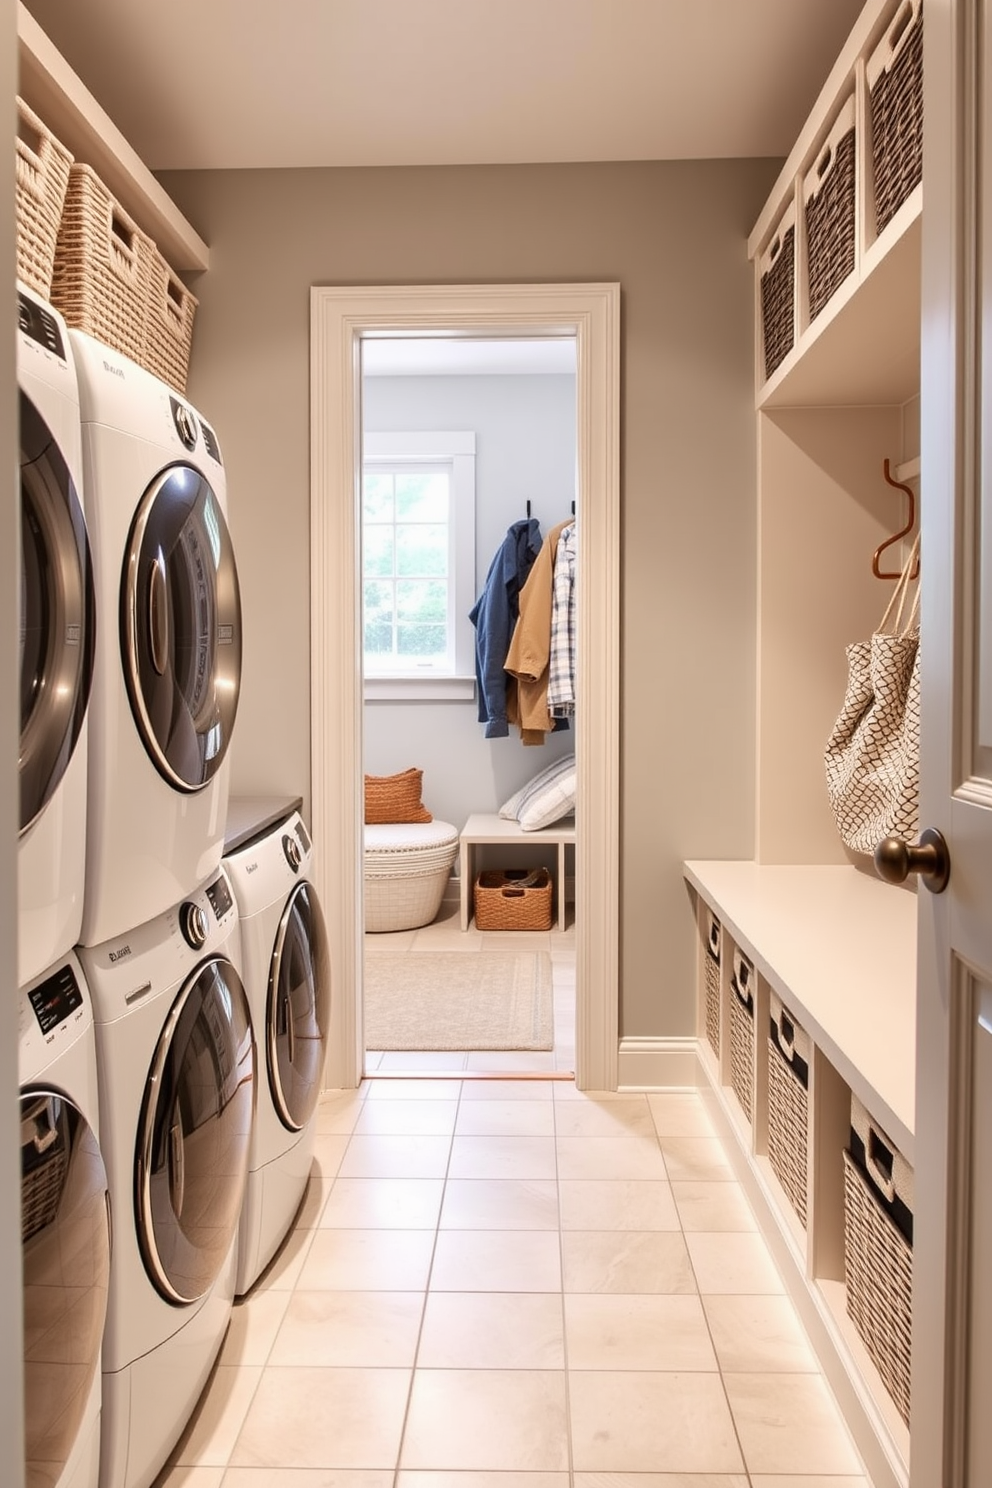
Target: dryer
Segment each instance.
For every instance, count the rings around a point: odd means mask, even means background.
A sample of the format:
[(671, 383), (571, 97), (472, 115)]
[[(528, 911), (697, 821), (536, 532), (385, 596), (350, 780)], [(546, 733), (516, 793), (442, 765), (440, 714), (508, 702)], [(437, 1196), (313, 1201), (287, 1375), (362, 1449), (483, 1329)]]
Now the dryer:
[(116, 1227), (103, 1351), (101, 1488), (149, 1488), (188, 1422), (222, 1342), (232, 1308), (238, 1224), (243, 1199), (254, 1102), (254, 1055), (249, 1011), (242, 983), (231, 957), (238, 913), (228, 880), (221, 869), (201, 888), (163, 915), (100, 946), (79, 951), (92, 994), (96, 1035), (101, 1129)]
[(241, 967), (254, 1025), (258, 1065), (257, 1094), (245, 1203), (240, 1224), (236, 1295), (245, 1294), (266, 1266), (291, 1227), (308, 1182), (313, 1153), (317, 1108), (325, 1060), (330, 1012), (330, 959), (323, 917), (310, 875), (313, 848), (301, 815), (296, 811), (224, 859), (238, 905)]
[(67, 330), (60, 313), (33, 292), (19, 284), (17, 350), (19, 395), (21, 516), (20, 631), (20, 831), (18, 855), (18, 981), (21, 986), (49, 967), (78, 941), (83, 908), (87, 782), (87, 711), (93, 662), (94, 624), (92, 567), (82, 500), (82, 465), (79, 397)]
[(241, 617), (237, 571), (226, 519), (226, 479), (215, 432), (193, 408), (159, 379), (79, 330), (69, 333), (79, 382), (85, 479), (92, 499), (87, 511), (92, 538), (98, 627), (91, 703), (86, 878), (80, 943), (95, 946), (166, 911), (207, 878), (220, 863), (228, 792), (229, 746), (237, 709), (241, 658)]
[(110, 1262), (110, 1224), (107, 1177), (100, 1149), (95, 1038), (90, 1000), (78, 961), (71, 953), (20, 990), (19, 1049), (26, 1488), (98, 1488), (101, 1393), (101, 1346), (107, 1305)]

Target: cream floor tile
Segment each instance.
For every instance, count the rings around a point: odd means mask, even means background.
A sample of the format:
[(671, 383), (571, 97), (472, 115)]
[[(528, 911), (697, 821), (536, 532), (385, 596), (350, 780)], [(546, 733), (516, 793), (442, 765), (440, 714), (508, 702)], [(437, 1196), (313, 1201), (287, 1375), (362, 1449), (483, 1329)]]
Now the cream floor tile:
[(561, 1237), (563, 1264), (563, 1290), (570, 1293), (644, 1294), (696, 1294), (697, 1288), (687, 1247), (682, 1232), (592, 1231), (564, 1231)]
[(219, 1357), (219, 1364), (228, 1366), (265, 1365), (286, 1310), (291, 1292), (273, 1291), (253, 1292), (246, 1298), (234, 1304), (230, 1324)]
[(254, 1286), (251, 1295), (270, 1290), (293, 1290), (310, 1248), (314, 1231), (307, 1229), (293, 1229)]
[(558, 1230), (558, 1185), (552, 1180), (523, 1180), (517, 1179), (461, 1180), (449, 1178), (445, 1185), (440, 1224), (440, 1229), (466, 1229)]
[(322, 1229), (314, 1233), (312, 1246), (300, 1274), (298, 1285), (301, 1290), (426, 1291), (435, 1235), (431, 1230), (343, 1229)]
[(608, 1372), (577, 1371), (568, 1375), (574, 1469), (578, 1472), (636, 1472), (656, 1470), (660, 1462), (677, 1473), (740, 1473), (744, 1465), (719, 1375), (710, 1373)]
[(661, 1137), (703, 1137), (716, 1135), (716, 1130), (700, 1096), (692, 1092), (665, 1092), (660, 1094), (652, 1093), (646, 1096), (657, 1133)]
[(678, 1230), (679, 1220), (670, 1184), (656, 1180), (580, 1180), (559, 1182), (562, 1230), (587, 1230), (595, 1229), (636, 1230)]
[(491, 1101), (502, 1102), (510, 1100), (541, 1101), (552, 1102), (554, 1082), (541, 1079), (535, 1080), (513, 1079), (467, 1079), (463, 1082), (461, 1097), (463, 1103), (471, 1101)]
[(448, 1471), (442, 1472), (402, 1470), (398, 1473), (396, 1488), (569, 1488), (569, 1478), (567, 1473), (525, 1473), (473, 1471), (461, 1472)]
[(312, 1469), (298, 1468), (275, 1468), (229, 1467), (221, 1488), (393, 1488), (393, 1470), (356, 1470), (325, 1468)]
[(340, 1168), (351, 1139), (348, 1134), (326, 1134), (315, 1136), (313, 1156), (313, 1161), (321, 1177), (332, 1178), (336, 1176)]
[(153, 1488), (221, 1488), (225, 1470), (223, 1467), (199, 1467), (176, 1464), (167, 1466), (155, 1481)]
[(484, 1469), (492, 1471), (566, 1471), (568, 1455), (564, 1373), (551, 1371), (419, 1370), (415, 1373), (400, 1465), (405, 1469)]
[(377, 1051), (365, 1050), (364, 1057), (363, 1074), (369, 1075), (379, 1070), (381, 1066), (383, 1057), (382, 1051)]
[(355, 1133), (366, 1135), (396, 1134), (450, 1136), (454, 1130), (458, 1110), (457, 1085), (450, 1100), (393, 1100), (381, 1099), (364, 1106), (355, 1127)]
[(175, 1463), (202, 1466), (223, 1466), (227, 1464), (264, 1370), (259, 1366), (230, 1367), (218, 1366), (211, 1374), (208, 1387), (204, 1392), (180, 1442), (172, 1454)]
[(396, 1466), (411, 1374), (405, 1369), (334, 1369), (281, 1367), (264, 1370), (231, 1458), (232, 1466), (279, 1467), (392, 1468)]
[(603, 1102), (591, 1101), (560, 1103), (555, 1114), (556, 1135), (561, 1138), (655, 1136), (655, 1130), (645, 1096), (637, 1096), (632, 1098)]
[(597, 1294), (570, 1294), (565, 1297), (565, 1323), (569, 1370), (717, 1371), (717, 1363), (700, 1300), (697, 1296), (662, 1295), (640, 1296)]
[(724, 1382), (748, 1471), (768, 1474), (807, 1473), (858, 1475), (862, 1468), (838, 1410), (820, 1375), (792, 1374), (724, 1374)]
[(728, 1372), (815, 1373), (819, 1367), (790, 1299), (783, 1295), (764, 1296), (710, 1295), (702, 1298), (720, 1368)]
[(340, 1176), (351, 1178), (443, 1178), (447, 1170), (451, 1144), (450, 1136), (398, 1135), (362, 1135), (357, 1133), (350, 1138), (347, 1152), (340, 1166)]
[[(654, 1472), (634, 1473), (583, 1473), (577, 1472), (573, 1474), (573, 1488), (749, 1488), (749, 1480), (745, 1474), (675, 1473)], [(792, 1488), (791, 1480), (789, 1484), (780, 1483), (778, 1488)]]
[(390, 954), (411, 949), (416, 937), (416, 930), (376, 932), (365, 935), (363, 943), (363, 952), (365, 956), (374, 956), (378, 954)]
[(733, 1181), (735, 1175), (729, 1162), (722, 1142), (716, 1137), (703, 1137), (665, 1136), (660, 1139), (661, 1147), (671, 1181)]
[(735, 1182), (711, 1181), (680, 1181), (672, 1183), (672, 1190), (684, 1231), (753, 1231), (757, 1228), (755, 1218), (740, 1185)]
[(364, 1086), (357, 1091), (325, 1092), (320, 1099), (317, 1110), (315, 1128), (317, 1135), (336, 1134), (348, 1134), (353, 1130), (358, 1117), (361, 1113), (368, 1089)]
[(443, 1101), (458, 1100), (462, 1082), (457, 1079), (404, 1078), (394, 1077), (367, 1080), (369, 1101), (421, 1100), (432, 1101)]
[(444, 1189), (443, 1179), (405, 1178), (337, 1178), (321, 1213), (320, 1228), (387, 1229), (433, 1229), (437, 1226)]
[(455, 1130), (456, 1136), (532, 1136), (553, 1137), (555, 1128), (553, 1101), (546, 1099), (528, 1100), (518, 1099), (504, 1100), (492, 1099), (488, 1100), (463, 1101), (459, 1108)]
[(271, 1366), (319, 1366), (368, 1368), (391, 1367), (413, 1367), (424, 1304), (423, 1292), (304, 1291), (298, 1288), (293, 1294), (268, 1361)]
[(549, 1231), (441, 1230), (438, 1234), (430, 1285), (431, 1291), (536, 1292), (561, 1291), (560, 1253), (557, 1233)]
[(417, 1360), (417, 1368), (564, 1370), (563, 1325), (561, 1299), (559, 1293), (459, 1293), (433, 1292), (428, 1296)]
[(873, 1488), (867, 1477), (844, 1475), (821, 1475), (793, 1474), (784, 1475), (752, 1474), (750, 1478), (751, 1488)]
[(761, 1236), (755, 1232), (691, 1232), (686, 1237), (700, 1294), (777, 1294), (785, 1291), (779, 1273)]
[(656, 1136), (556, 1137), (559, 1180), (665, 1180), (667, 1176), (665, 1164)]
[(516, 1072), (547, 1073), (553, 1072), (555, 1068), (553, 1051), (523, 1051), (517, 1052), (483, 1051), (470, 1053), (467, 1062), (466, 1069), (477, 1072), (496, 1071), (511, 1074)]
[(453, 1137), (449, 1175), (452, 1179), (475, 1180), (496, 1179), (551, 1180), (556, 1177), (554, 1137), (550, 1136), (457, 1136)]
[(294, 1222), (296, 1228), (310, 1230), (319, 1224), (323, 1209), (334, 1183), (335, 1179), (322, 1177), (319, 1170), (315, 1165), (311, 1172), (304, 1198)]
[(609, 1101), (625, 1102), (631, 1100), (630, 1091), (599, 1091), (591, 1090), (579, 1091), (573, 1082), (555, 1082), (553, 1089), (554, 1100), (576, 1100), (587, 1103), (594, 1102), (598, 1105)]

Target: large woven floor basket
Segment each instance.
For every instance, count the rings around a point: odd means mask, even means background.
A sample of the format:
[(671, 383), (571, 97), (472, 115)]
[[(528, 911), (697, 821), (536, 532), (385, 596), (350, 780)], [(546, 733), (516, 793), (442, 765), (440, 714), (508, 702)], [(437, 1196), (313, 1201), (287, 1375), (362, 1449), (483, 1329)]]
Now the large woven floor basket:
[(46, 299), (50, 296), (56, 244), (73, 157), (24, 101), (17, 98), (17, 134), (15, 138), (15, 166), (17, 245), (17, 278)]
[(426, 824), (367, 824), (364, 829), (364, 899), (365, 931), (374, 933), (393, 932), (418, 928), (432, 922), (438, 914), (458, 848), (458, 831), (450, 823), (434, 821)]

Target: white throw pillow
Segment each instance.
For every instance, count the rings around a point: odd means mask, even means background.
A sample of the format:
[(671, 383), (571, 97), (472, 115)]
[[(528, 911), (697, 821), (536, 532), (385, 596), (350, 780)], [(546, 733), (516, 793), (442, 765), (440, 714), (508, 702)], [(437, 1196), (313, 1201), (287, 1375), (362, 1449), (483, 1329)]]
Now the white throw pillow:
[[(509, 820), (518, 820), (525, 830), (535, 830), (544, 825), (548, 825), (573, 811), (575, 802), (575, 755), (571, 753), (560, 757), (547, 766), (516, 792), (499, 809), (499, 817)], [(560, 792), (555, 789), (560, 783), (564, 786)]]

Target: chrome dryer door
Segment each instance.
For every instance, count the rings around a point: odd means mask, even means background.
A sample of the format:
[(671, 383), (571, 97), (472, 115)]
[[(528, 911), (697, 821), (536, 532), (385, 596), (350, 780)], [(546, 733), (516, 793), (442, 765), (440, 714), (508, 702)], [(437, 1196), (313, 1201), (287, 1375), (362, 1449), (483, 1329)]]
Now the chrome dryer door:
[(325, 1057), (330, 1008), (330, 965), (327, 938), (322, 914), (313, 886), (305, 880), (293, 889), (281, 919), (271, 959), (267, 1006), (267, 1060), (270, 1089), (277, 1113), (288, 1130), (302, 1130), (318, 1102)]

